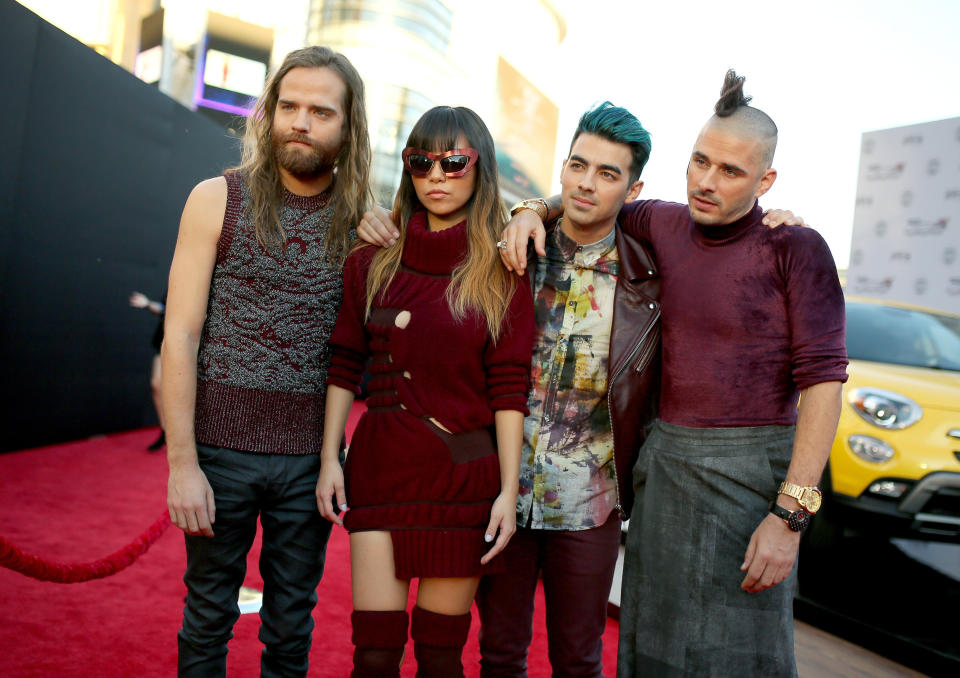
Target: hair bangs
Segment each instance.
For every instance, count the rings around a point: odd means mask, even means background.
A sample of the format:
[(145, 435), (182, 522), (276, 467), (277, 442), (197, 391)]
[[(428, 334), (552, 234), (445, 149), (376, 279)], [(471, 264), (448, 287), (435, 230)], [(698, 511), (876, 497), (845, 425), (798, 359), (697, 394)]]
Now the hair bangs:
[(470, 135), (457, 114), (457, 110), (449, 107), (436, 107), (426, 112), (412, 129), (406, 146), (434, 152), (444, 152), (458, 147), (458, 138), (462, 135), (470, 139)]

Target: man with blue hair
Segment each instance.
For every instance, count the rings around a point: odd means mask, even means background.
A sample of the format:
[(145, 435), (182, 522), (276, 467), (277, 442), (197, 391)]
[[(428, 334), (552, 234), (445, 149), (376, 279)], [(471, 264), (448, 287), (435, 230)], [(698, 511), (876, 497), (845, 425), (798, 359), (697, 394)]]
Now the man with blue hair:
[[(642, 441), (645, 423), (654, 417), (658, 380), (659, 312), (657, 302), (659, 283), (652, 259), (640, 243), (617, 227), (617, 212), (638, 196), (644, 183), (638, 179), (651, 151), (650, 135), (630, 112), (606, 101), (581, 117), (561, 172), (563, 217), (554, 224), (546, 238), (545, 254), (530, 263), (537, 331), (532, 368), (532, 386), (525, 423), (517, 513), (517, 531), (505, 550), (506, 573), (483, 578), (477, 599), (481, 622), (481, 676), (525, 676), (538, 574), (542, 574), (546, 604), (549, 654), (554, 676), (602, 676), (602, 637), (620, 540), (620, 519), (629, 516), (633, 496), (630, 472)], [(611, 409), (625, 409), (629, 402), (634, 408), (624, 426), (611, 429)], [(544, 201), (523, 201), (511, 210), (532, 209), (547, 217)]]

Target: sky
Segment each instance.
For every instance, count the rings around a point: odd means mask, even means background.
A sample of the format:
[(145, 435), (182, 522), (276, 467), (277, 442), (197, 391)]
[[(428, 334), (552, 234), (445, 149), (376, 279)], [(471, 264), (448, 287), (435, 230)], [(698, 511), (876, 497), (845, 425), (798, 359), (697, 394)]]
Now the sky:
[[(645, 185), (641, 197), (686, 202), (684, 171), (696, 135), (710, 114), (728, 67), (746, 77), (745, 92), (779, 124), (780, 136), (774, 167), (779, 171), (775, 185), (761, 200), (762, 206), (792, 209), (825, 237), (840, 268), (848, 265), (862, 133), (870, 131), (960, 116), (960, 0), (808, 0), (801, 3), (782, 0), (673, 0), (548, 0), (564, 11), (568, 35), (557, 51), (534, 52), (543, 88), (560, 106), (555, 192), (559, 191), (559, 167), (580, 113), (607, 99), (634, 112), (653, 136), (653, 152), (643, 175)], [(108, 2), (75, 3), (65, 0), (23, 0), (29, 6), (77, 33), (106, 31)], [(270, 24), (271, 12), (304, 17), (308, 0), (206, 0), (205, 5), (221, 11), (242, 11), (245, 19)], [(508, 21), (510, 0), (486, 0), (498, 18), (495, 25), (518, 42), (538, 26)], [(281, 37), (302, 41), (299, 19)], [(177, 5), (188, 0), (168, 0), (164, 5)], [(470, 45), (452, 45), (450, 49), (469, 49)], [(541, 41), (526, 40), (539, 48)]]
[(601, 101), (609, 100), (632, 111), (652, 134), (652, 155), (643, 175), (645, 184), (641, 197), (686, 202), (685, 167), (696, 136), (711, 112), (728, 67), (746, 76), (745, 91), (777, 124), (781, 133), (774, 163), (779, 178), (760, 205), (794, 210), (825, 237), (840, 268), (848, 265), (862, 133), (869, 131), (960, 116), (960, 0), (808, 0), (802, 3), (773, 0), (648, 2), (643, 0), (558, 0), (568, 17), (568, 35), (561, 47), (550, 91), (557, 94), (560, 111), (557, 158), (564, 158), (579, 114)]

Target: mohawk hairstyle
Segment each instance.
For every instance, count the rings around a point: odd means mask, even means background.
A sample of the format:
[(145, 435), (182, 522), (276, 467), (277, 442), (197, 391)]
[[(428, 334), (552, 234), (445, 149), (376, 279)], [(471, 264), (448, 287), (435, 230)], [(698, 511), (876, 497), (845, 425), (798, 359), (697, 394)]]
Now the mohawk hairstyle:
[(736, 112), (738, 108), (748, 105), (752, 98), (744, 95), (743, 88), (745, 77), (737, 75), (734, 69), (729, 69), (726, 73), (720, 97), (715, 105), (715, 114), (719, 117), (727, 117)]
[(745, 77), (737, 75), (734, 69), (729, 69), (726, 74), (720, 97), (715, 105), (712, 121), (729, 129), (734, 129), (762, 142), (763, 163), (769, 168), (772, 163), (777, 143), (778, 130), (776, 124), (765, 112), (749, 105), (752, 98), (744, 95), (743, 88)]

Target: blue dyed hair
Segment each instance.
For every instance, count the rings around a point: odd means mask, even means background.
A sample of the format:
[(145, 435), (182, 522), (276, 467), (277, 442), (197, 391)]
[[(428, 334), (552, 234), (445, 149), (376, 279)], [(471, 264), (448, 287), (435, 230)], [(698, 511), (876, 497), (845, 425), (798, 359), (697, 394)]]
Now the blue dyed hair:
[(571, 143), (571, 150), (578, 137), (583, 133), (590, 133), (615, 143), (624, 144), (631, 148), (630, 182), (634, 182), (639, 178), (651, 152), (651, 138), (649, 133), (635, 116), (625, 108), (614, 106), (609, 100), (582, 114)]

